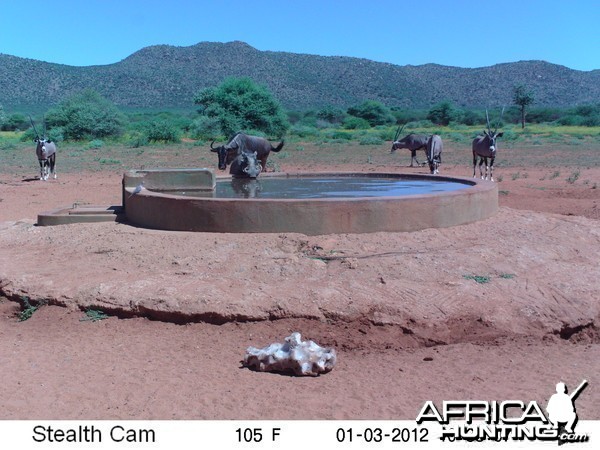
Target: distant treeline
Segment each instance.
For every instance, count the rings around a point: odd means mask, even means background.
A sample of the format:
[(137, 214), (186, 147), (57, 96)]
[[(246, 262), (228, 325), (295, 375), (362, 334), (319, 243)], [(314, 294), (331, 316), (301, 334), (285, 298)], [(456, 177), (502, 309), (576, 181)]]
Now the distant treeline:
[[(374, 127), (407, 124), (411, 127), (419, 126), (423, 127), (439, 125), (486, 125), (486, 111), (478, 109), (460, 109), (447, 102), (437, 105), (429, 110), (409, 110), (397, 108), (388, 108), (376, 102), (367, 102), (345, 110), (334, 107), (329, 107), (299, 111), (285, 111), (290, 125), (288, 133), (304, 136), (315, 134), (321, 129), (336, 128), (347, 130), (369, 129)], [(211, 131), (203, 128), (202, 116), (195, 110), (183, 111), (179, 110), (155, 111), (126, 111), (116, 110), (116, 118), (107, 123), (107, 117), (98, 121), (95, 128), (88, 129), (84, 126), (73, 124), (75, 129), (79, 128), (82, 134), (63, 136), (64, 129), (57, 129), (55, 116), (51, 114), (45, 118), (49, 133), (58, 140), (71, 139), (88, 139), (112, 137), (121, 137), (134, 141), (138, 140), (142, 146), (145, 142), (157, 141), (170, 142), (177, 141), (184, 136), (194, 139), (205, 139), (212, 138)], [(533, 107), (528, 110), (526, 117), (528, 124), (538, 124), (542, 123), (569, 126), (580, 126), (589, 127), (600, 126), (600, 104), (564, 108)], [(0, 131), (26, 131), (31, 129), (30, 119), (26, 113), (5, 111), (0, 105)], [(505, 110), (500, 121), (501, 109), (489, 110), (488, 115), (494, 127), (520, 123), (520, 113), (518, 107), (510, 107)], [(33, 116), (34, 121), (42, 127), (43, 116)]]

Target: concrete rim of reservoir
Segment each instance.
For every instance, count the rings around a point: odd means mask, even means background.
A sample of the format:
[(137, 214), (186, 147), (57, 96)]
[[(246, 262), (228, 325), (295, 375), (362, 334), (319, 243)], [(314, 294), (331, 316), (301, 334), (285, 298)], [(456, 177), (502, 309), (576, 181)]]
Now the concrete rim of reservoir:
[[(322, 198), (312, 199), (240, 198), (191, 197), (163, 192), (178, 189), (204, 189), (210, 192), (215, 189), (216, 179), (212, 169), (158, 169), (152, 170), (128, 171), (123, 178), (123, 205), (127, 221), (138, 226), (164, 230), (233, 233), (265, 233), (294, 232), (310, 235), (380, 232), (403, 232), (460, 225), (488, 218), (498, 211), (498, 191), (496, 183), (477, 179), (398, 173), (344, 173), (277, 173), (261, 174), (260, 179), (270, 177), (288, 178), (295, 177), (358, 177), (389, 178), (403, 180), (426, 180), (443, 181), (464, 184), (465, 188), (440, 193), (382, 197)], [(183, 177), (184, 183), (177, 183), (174, 179)], [(219, 181), (230, 179), (224, 176)]]

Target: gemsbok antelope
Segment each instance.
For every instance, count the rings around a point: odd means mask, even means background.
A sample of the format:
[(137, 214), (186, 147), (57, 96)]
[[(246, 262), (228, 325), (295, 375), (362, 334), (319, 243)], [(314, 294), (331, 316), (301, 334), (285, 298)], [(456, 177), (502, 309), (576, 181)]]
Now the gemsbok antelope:
[(432, 134), (428, 140), (427, 145), (426, 154), (431, 174), (439, 174), (439, 167), (441, 163), (441, 159), (443, 148), (443, 142), (440, 136), (436, 134)]
[[(497, 144), (496, 140), (503, 135), (503, 132), (497, 132), (497, 128), (492, 132), (487, 108), (486, 110), (487, 130), (483, 130), (483, 136), (478, 136), (472, 141), (473, 163), (473, 177), (476, 178), (476, 166), (479, 157), (479, 168), (481, 180), (482, 179), (488, 180), (488, 173), (491, 181), (493, 181), (493, 167), (497, 152)], [(482, 172), (482, 165), (484, 162), (486, 166), (485, 177)], [(503, 109), (501, 117), (502, 117), (504, 111)], [(490, 161), (488, 165), (488, 157)]]
[(55, 180), (57, 178), (56, 169), (56, 153), (57, 149), (55, 143), (46, 138), (46, 131), (45, 120), (44, 123), (44, 137), (41, 138), (30, 116), (30, 120), (36, 135), (34, 142), (36, 142), (36, 153), (40, 167), (40, 180), (45, 181), (49, 179), (50, 172)]
[(399, 149), (406, 149), (410, 150), (411, 154), (411, 162), (410, 167), (414, 167), (415, 161), (418, 166), (422, 165), (416, 157), (417, 150), (422, 149), (426, 151), (427, 143), (430, 137), (426, 135), (416, 134), (411, 133), (398, 141), (398, 138), (404, 127), (404, 124), (401, 129), (400, 126), (395, 135), (393, 142), (392, 147), (390, 152), (392, 153)]

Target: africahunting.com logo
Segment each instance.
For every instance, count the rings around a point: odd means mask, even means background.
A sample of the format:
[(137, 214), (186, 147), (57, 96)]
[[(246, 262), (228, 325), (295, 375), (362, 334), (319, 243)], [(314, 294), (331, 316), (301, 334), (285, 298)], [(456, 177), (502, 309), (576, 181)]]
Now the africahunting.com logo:
[(576, 434), (575, 429), (578, 419), (574, 401), (589, 383), (585, 380), (569, 395), (566, 385), (561, 382), (556, 385), (556, 393), (551, 396), (544, 412), (537, 402), (531, 401), (527, 403), (519, 400), (495, 401), (443, 401), (441, 410), (431, 401), (427, 401), (423, 406), (416, 420), (417, 424), (436, 422), (442, 426), (441, 440), (453, 442), (462, 440), (469, 441), (520, 441), (529, 440), (558, 441), (559, 445), (569, 442), (588, 442), (589, 434)]

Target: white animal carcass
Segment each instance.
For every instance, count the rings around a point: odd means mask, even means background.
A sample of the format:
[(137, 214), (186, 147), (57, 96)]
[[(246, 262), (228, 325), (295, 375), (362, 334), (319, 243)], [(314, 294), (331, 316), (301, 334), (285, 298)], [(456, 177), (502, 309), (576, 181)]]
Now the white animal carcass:
[(325, 348), (321, 347), (312, 341), (301, 341), (301, 333), (295, 332), (285, 338), (284, 343), (274, 343), (261, 349), (253, 347), (248, 348), (243, 362), (245, 366), (258, 371), (283, 372), (291, 373), (301, 376), (316, 376), (322, 373), (327, 373), (333, 369), (336, 363), (336, 351), (332, 348)]

